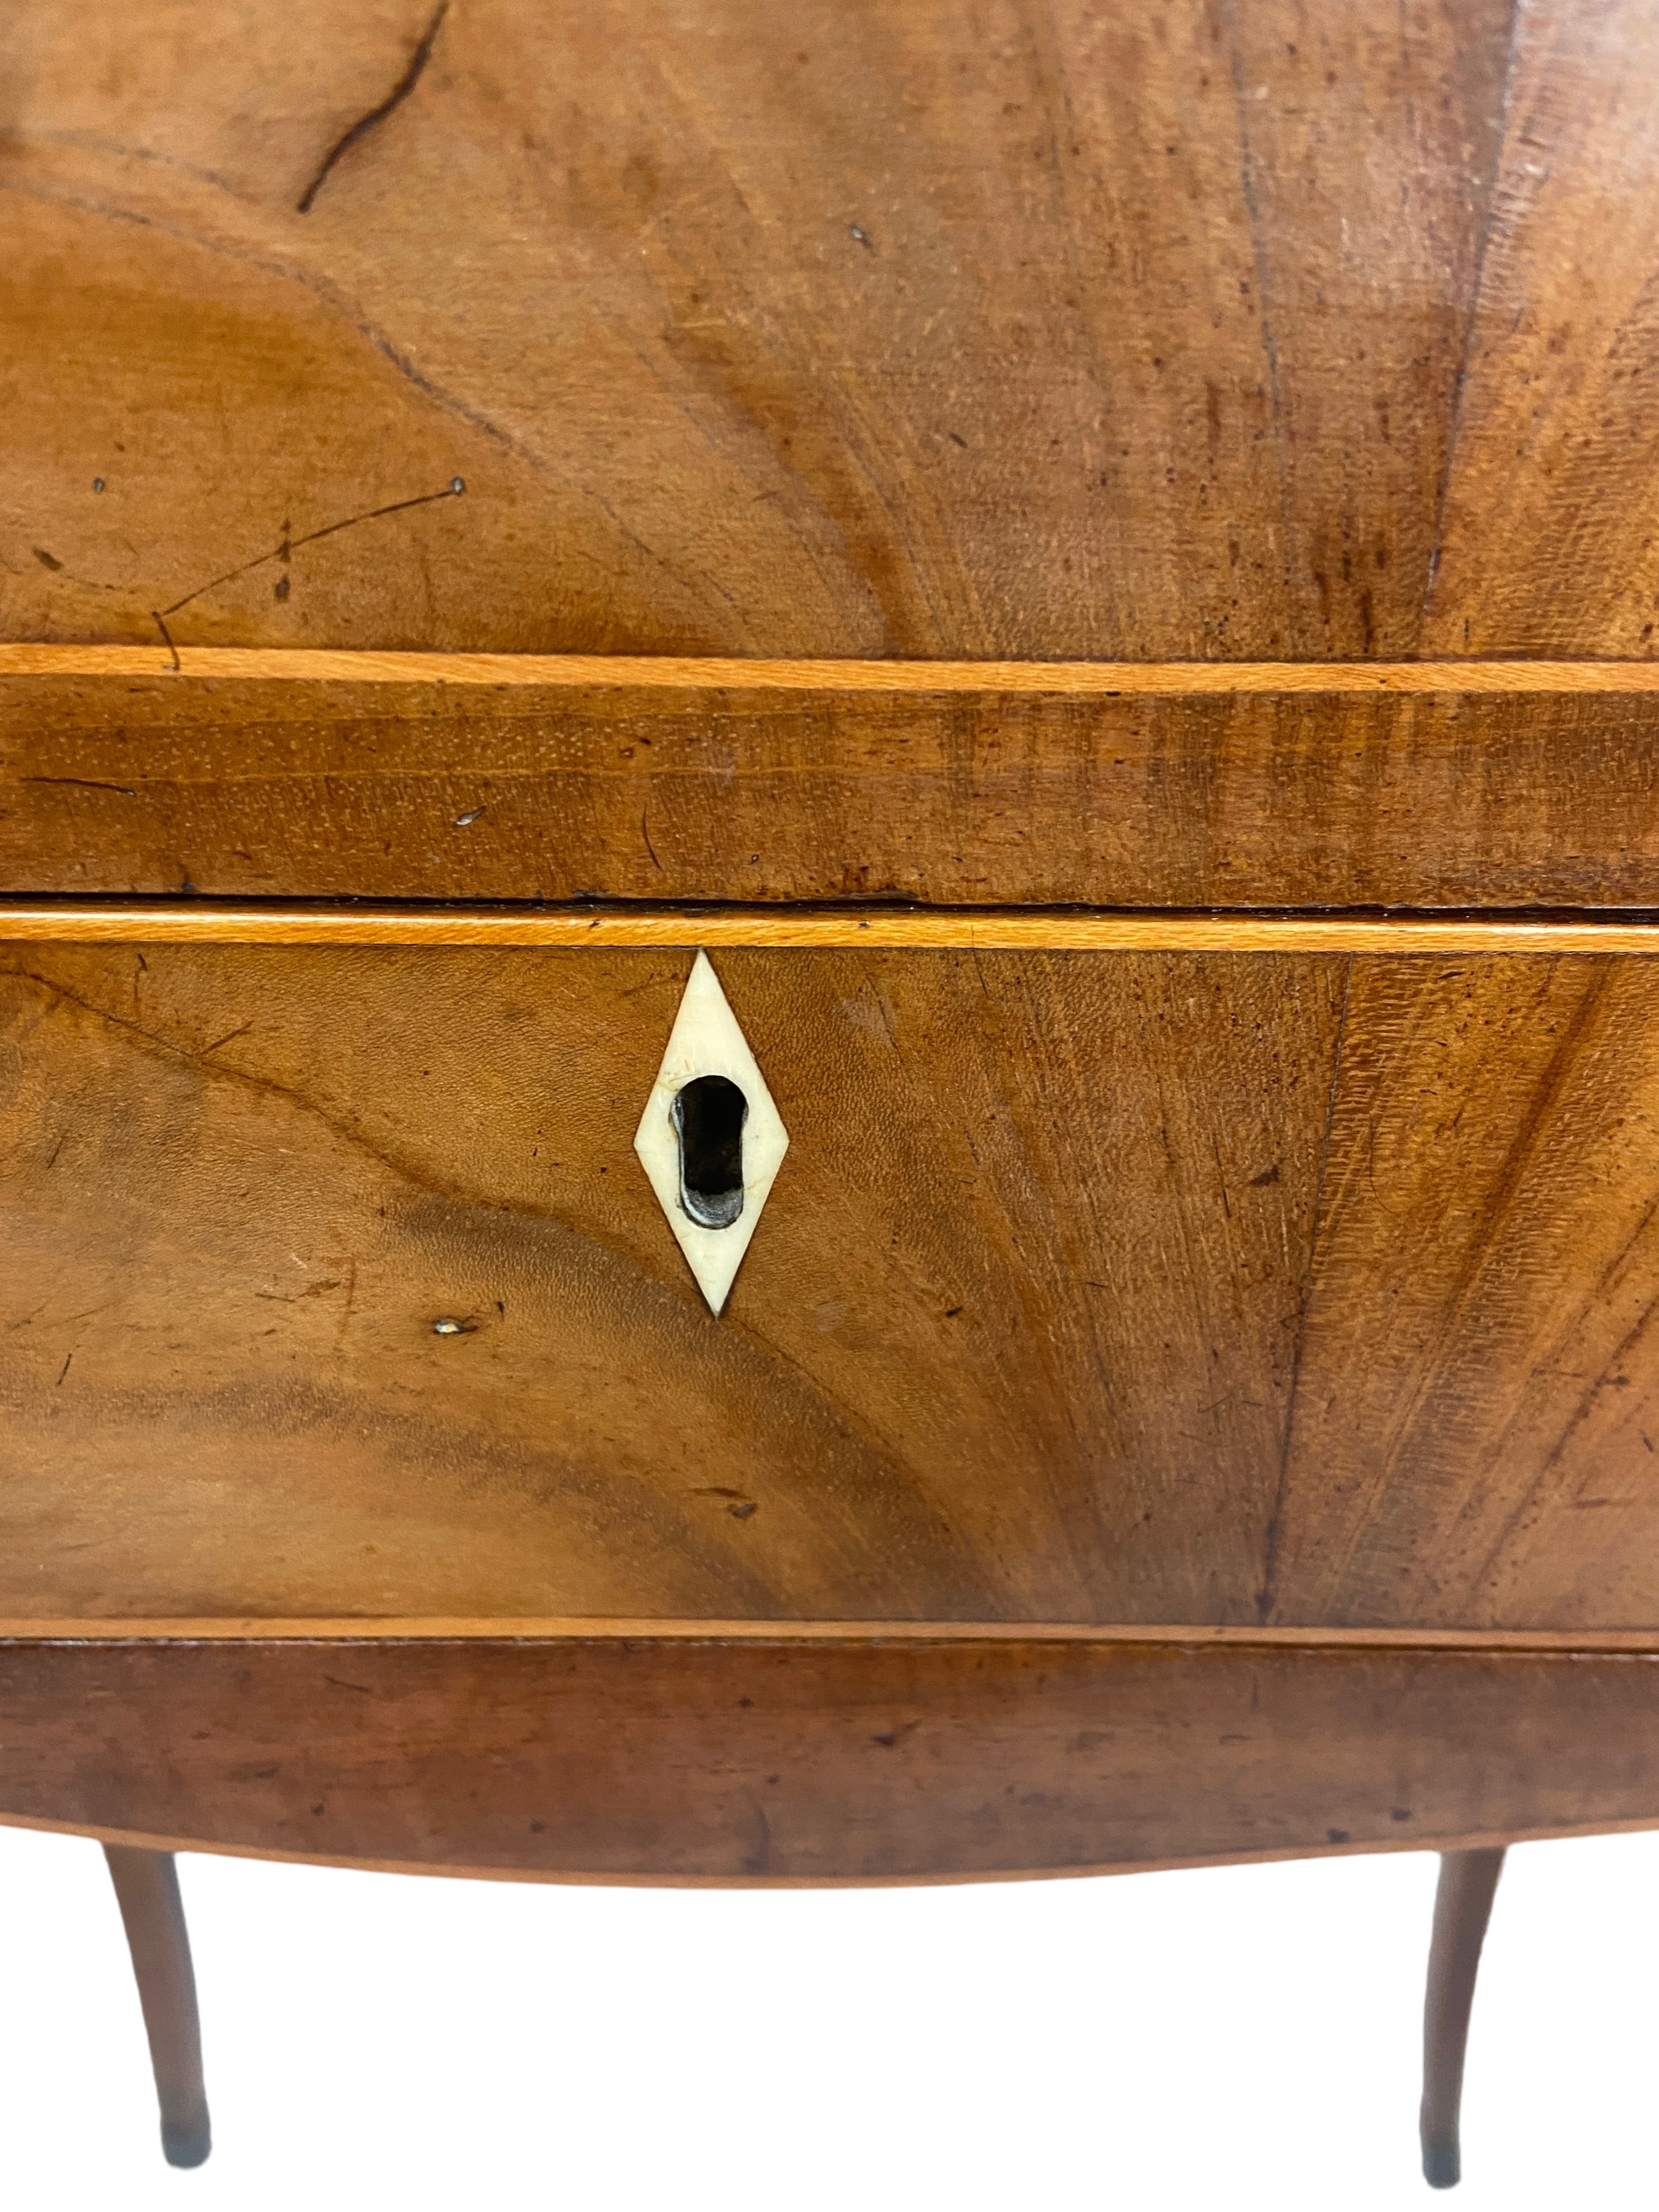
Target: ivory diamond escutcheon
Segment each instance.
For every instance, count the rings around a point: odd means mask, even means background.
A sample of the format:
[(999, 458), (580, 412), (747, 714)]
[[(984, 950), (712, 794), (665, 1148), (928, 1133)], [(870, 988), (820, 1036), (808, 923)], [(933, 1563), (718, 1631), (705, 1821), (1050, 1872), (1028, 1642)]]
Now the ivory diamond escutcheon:
[(788, 1136), (768, 1087), (705, 952), (699, 950), (635, 1140), (635, 1150), (701, 1291), (715, 1316), (721, 1312), (788, 1146)]

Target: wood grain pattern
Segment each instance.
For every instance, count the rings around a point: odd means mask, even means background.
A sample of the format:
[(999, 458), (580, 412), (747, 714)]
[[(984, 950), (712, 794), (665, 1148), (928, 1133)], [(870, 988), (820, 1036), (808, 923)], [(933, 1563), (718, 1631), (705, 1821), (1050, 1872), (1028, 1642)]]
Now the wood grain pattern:
[(909, 667), (756, 666), (739, 682), (732, 664), (471, 661), (431, 657), (198, 655), (175, 677), (143, 653), (144, 673), (50, 667), (0, 676), (0, 888), (11, 893), (441, 899), (800, 902), (906, 899), (936, 906), (1638, 908), (1659, 905), (1659, 693), (1646, 666), (1382, 669), (1370, 686), (1349, 665), (1327, 671)]
[(207, 29), (174, 0), (138, 0), (103, 27), (103, 66), (89, 74), (75, 0), (19, 0), (0, 27), (9, 237), (3, 356), (17, 455), (0, 535), (3, 628), (9, 637), (154, 643), (159, 609), (184, 643), (1152, 659), (1397, 656), (1415, 653), (1653, 653), (1658, 582), (1647, 524), (1659, 448), (1646, 404), (1659, 185), (1654, 21), (1641, 0), (1422, 0), (1015, 6), (802, 6), (773, 23), (732, 1), (551, 15), (524, 0), (486, 0), (447, 15), (408, 97), (326, 165), (403, 79), (431, 19), (426, 0), (298, 0), (279, 26), (237, 0)]
[(1516, 1836), (1659, 1826), (1659, 1662), (1638, 1657), (1210, 1650), (1141, 1646), (690, 1644), (596, 1638), (547, 1644), (0, 1646), (0, 1719), (7, 1749), (0, 1817), (177, 1846), (528, 1878), (780, 1884), (1058, 1875), (1382, 1849), (1459, 1848)]
[(1659, 112), (1652, 95), (1659, 65), (1659, 21), (1641, 0), (1550, 0), (1521, 8), (1504, 102), (1504, 133), (1457, 402), (1440, 558), (1420, 640), (1425, 653), (1528, 650), (1653, 654), (1659, 607), (1659, 552), (1650, 522), (1659, 489), (1659, 436), (1649, 397), (1659, 286)]
[(1652, 957), (1659, 949), (1659, 923), (1650, 919), (1534, 919), (1474, 916), (1103, 913), (1061, 908), (928, 909), (853, 903), (825, 908), (595, 905), (525, 908), (176, 901), (0, 900), (0, 943), (40, 944), (490, 948), (854, 950), (1358, 954), (1412, 957), (1449, 953)]
[(810, 1), (765, 20), (738, 0), (556, 12), (519, 0), (451, 9), (407, 97), (331, 161), (406, 76), (431, 17), (428, 0), (299, 0), (280, 20), (234, 0), (206, 27), (173, 0), (139, 0), (105, 27), (95, 73), (75, 0), (21, 0), (5, 20), (6, 376), (19, 468), (9, 491), (3, 626), (13, 637), (154, 641), (158, 609), (186, 642), (1092, 658), (1400, 657), (1417, 649), (1500, 140), (1509, 0), (1277, 0), (1253, 6), (945, 5)]
[(27, 705), (41, 690), (15, 679), (164, 678), (174, 691), (188, 692), (197, 682), (235, 678), (270, 683), (432, 684), (486, 691), (522, 687), (554, 691), (601, 690), (688, 691), (716, 696), (731, 690), (903, 696), (914, 701), (940, 693), (1052, 696), (1058, 699), (1131, 696), (1456, 694), (1527, 697), (1537, 694), (1642, 694), (1659, 691), (1659, 666), (1641, 659), (1453, 659), (1395, 661), (1179, 661), (784, 659), (654, 655), (21, 643), (0, 641), (0, 678)]
[(1124, 1644), (1259, 1649), (1339, 1649), (1376, 1652), (1659, 1654), (1659, 1629), (1487, 1629), (1398, 1626), (1364, 1627), (1056, 1621), (784, 1620), (596, 1615), (492, 1617), (380, 1615), (299, 1617), (216, 1615), (101, 1618), (83, 1613), (55, 1618), (37, 1614), (0, 1620), (0, 1642), (139, 1643), (161, 1648), (200, 1644), (500, 1642), (507, 1626), (514, 1640), (563, 1641), (599, 1638), (649, 1642), (901, 1643)]
[(1652, 1605), (1659, 1386), (1651, 1331), (1659, 1182), (1659, 977), (1644, 963), (1611, 962), (1356, 963), (1298, 1367), (1299, 1383), (1268, 1597), (1289, 1619), (1316, 1620), (1338, 1590), (1345, 1620), (1395, 1619), (1399, 1592), (1409, 1587), (1425, 1620), (1485, 1622), (1529, 1617), (1539, 1599), (1613, 1623)]
[(677, 954), (31, 947), (6, 975), (7, 1483), (0, 1611), (728, 1614), (1248, 1620), (1285, 1423), (1291, 1340), (1341, 1000), (1342, 962), (1001, 955), (727, 954), (721, 978), (791, 1129), (790, 1158), (721, 1324), (707, 1316), (630, 1148), (689, 965)]
[(5, 1526), (0, 1614), (12, 1619), (665, 1618), (1085, 1623), (1650, 1634), (1659, 1628), (1654, 1447), (1659, 1378), (1644, 1287), (1659, 1188), (1659, 969), (1630, 957), (728, 951), (720, 971), (793, 1135), (790, 1157), (723, 1322), (708, 1320), (629, 1148), (688, 964), (667, 952), (35, 945), (4, 963)]
[[(1, 1814), (155, 1843), (593, 1879), (886, 1880), (1127, 1866), (1656, 1823), (1659, 1364), (1650, 1327), (1659, 1156), (1659, 563), (1650, 362), (1659, 278), (1659, 38), (1638, 0), (1015, 0), (589, 5), (137, 0), (101, 25), (96, 69), (77, 0), (21, 0), (0, 19), (0, 373), (13, 453), (0, 505), (0, 1620), (92, 1625), (90, 1642), (0, 1645)], [(725, 1322), (703, 1314), (627, 1147), (695, 941), (709, 942), (795, 1141)], [(609, 1634), (525, 1644), (489, 1632), (588, 1616)], [(304, 1640), (338, 1621), (404, 1627), (412, 1641)]]

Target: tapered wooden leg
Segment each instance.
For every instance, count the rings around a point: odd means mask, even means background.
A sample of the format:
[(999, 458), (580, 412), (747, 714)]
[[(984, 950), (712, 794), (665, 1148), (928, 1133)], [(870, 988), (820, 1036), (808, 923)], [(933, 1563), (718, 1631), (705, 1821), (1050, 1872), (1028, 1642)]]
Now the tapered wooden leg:
[(1457, 2185), (1461, 2173), (1459, 2118), (1468, 2026), (1481, 1949), (1505, 1853), (1501, 1848), (1443, 1854), (1435, 1907), (1425, 2006), (1424, 2084), (1420, 2125), (1424, 2176), (1432, 2188), (1448, 2188)]
[(173, 1855), (169, 1852), (106, 1844), (105, 1850), (131, 1951), (151, 2055), (160, 2106), (162, 2145), (167, 2160), (174, 2166), (194, 2167), (204, 2162), (210, 2150), (210, 2120), (204, 2090), (198, 2014), (188, 1938)]

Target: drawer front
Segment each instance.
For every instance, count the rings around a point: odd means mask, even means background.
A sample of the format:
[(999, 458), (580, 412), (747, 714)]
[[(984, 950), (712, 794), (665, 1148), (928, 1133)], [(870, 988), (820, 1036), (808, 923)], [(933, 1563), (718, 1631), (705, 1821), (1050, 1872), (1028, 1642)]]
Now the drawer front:
[(7, 1618), (583, 1617), (1576, 1628), (1659, 1622), (1659, 1365), (1648, 1326), (1659, 1273), (1659, 970), (1645, 957), (727, 949), (714, 963), (790, 1134), (790, 1147), (722, 1317), (705, 1306), (632, 1147), (692, 962), (664, 951), (16, 944), (0, 957), (0, 1204), (3, 1218), (0, 1610)]
[(191, 651), (176, 672), (161, 649), (0, 648), (0, 880), (13, 893), (248, 897), (799, 902), (887, 898), (947, 905), (1638, 909), (1659, 905), (1659, 663), (1145, 665), (772, 662)]

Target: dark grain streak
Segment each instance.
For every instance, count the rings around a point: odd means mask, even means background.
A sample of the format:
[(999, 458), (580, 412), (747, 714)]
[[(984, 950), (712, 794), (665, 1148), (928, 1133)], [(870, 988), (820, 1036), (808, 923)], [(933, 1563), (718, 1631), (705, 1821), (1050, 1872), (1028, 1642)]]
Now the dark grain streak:
[(1492, 170), (1486, 180), (1479, 240), (1467, 301), (1462, 343), (1450, 402), (1443, 457), (1436, 491), (1430, 552), (1425, 571), (1422, 609), (1426, 622), (1438, 572), (1445, 516), (1455, 463), (1494, 217), (1494, 204), (1502, 168), (1516, 53), (1520, 27), (1521, 0), (1512, 7), (1495, 135)]
[(1267, 245), (1255, 174), (1255, 156), (1251, 137), (1243, 52), (1231, 0), (1226, 0), (1223, 15), (1239, 136), (1240, 191), (1248, 218), (1255, 283), (1257, 320), (1267, 373), (1279, 495), (1280, 552), (1287, 607), (1295, 604), (1290, 568), (1292, 538), (1291, 469), (1286, 448), (1278, 339), (1270, 314), (1270, 271)]
[(435, 40), (447, 11), (448, 0), (440, 0), (402, 76), (386, 98), (349, 127), (331, 147), (296, 204), (296, 211), (302, 215), (308, 213), (323, 184), (344, 155), (394, 112), (413, 93), (430, 58)]
[(1297, 1337), (1285, 1407), (1282, 1449), (1274, 1499), (1264, 1540), (1262, 1579), (1257, 1605), (1258, 1622), (1266, 1624), (1273, 1612), (1284, 1505), (1289, 1477), (1297, 1393), (1301, 1376), (1308, 1310), (1311, 1297), (1325, 1189), (1351, 1000), (1355, 956), (1350, 955), (1346, 966), (1342, 1006), (1338, 1027), (1316, 1187), (1313, 1217), (1309, 1237), (1308, 1260), (1297, 1312)]

